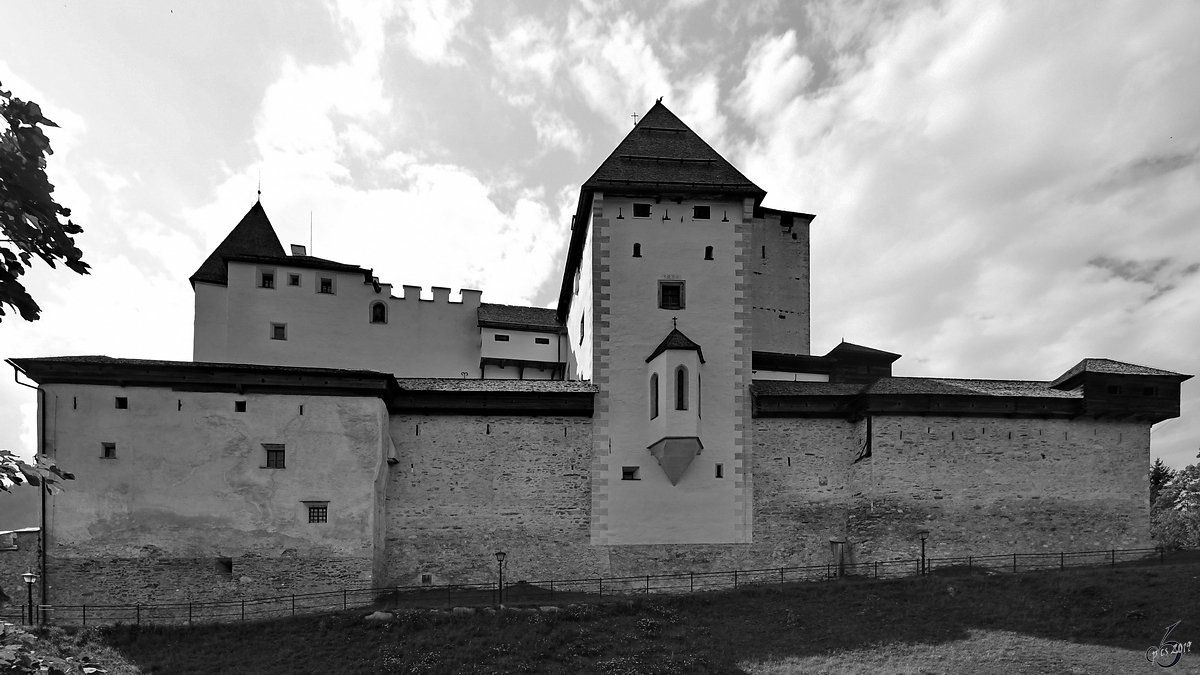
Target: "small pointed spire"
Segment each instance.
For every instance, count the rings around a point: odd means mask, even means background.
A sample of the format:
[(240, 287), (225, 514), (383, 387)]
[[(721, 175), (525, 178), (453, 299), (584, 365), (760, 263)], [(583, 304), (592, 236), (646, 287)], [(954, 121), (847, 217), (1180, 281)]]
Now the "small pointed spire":
[(673, 328), (677, 328), (677, 317), (672, 317)]
[(256, 202), (261, 202), (261, 169), (259, 172), (258, 178), (257, 193), (257, 197)]

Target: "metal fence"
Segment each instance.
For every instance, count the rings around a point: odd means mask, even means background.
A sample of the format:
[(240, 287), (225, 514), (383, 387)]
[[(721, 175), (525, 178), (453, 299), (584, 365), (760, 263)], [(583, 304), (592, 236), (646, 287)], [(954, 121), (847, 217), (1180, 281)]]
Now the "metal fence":
[[(656, 593), (686, 593), (730, 589), (747, 586), (822, 581), (840, 578), (863, 579), (890, 579), (928, 574), (1062, 570), (1075, 567), (1136, 566), (1182, 562), (1200, 562), (1200, 557), (1191, 552), (1169, 552), (1161, 548), (1143, 548), (1047, 553), (1018, 553), (976, 556), (940, 557), (711, 572), (694, 572), (505, 583), (501, 590), (496, 582), (465, 584), (348, 588), (332, 591), (226, 601), (142, 604), (34, 605), (34, 621), (78, 625), (118, 623), (139, 624), (193, 624), (246, 621), (331, 611), (368, 608), (386, 610), (507, 604), (556, 604), (597, 601), (606, 597), (623, 597)], [(24, 604), (19, 606), (15, 603), (0, 611), (0, 617), (15, 621), (27, 620)]]

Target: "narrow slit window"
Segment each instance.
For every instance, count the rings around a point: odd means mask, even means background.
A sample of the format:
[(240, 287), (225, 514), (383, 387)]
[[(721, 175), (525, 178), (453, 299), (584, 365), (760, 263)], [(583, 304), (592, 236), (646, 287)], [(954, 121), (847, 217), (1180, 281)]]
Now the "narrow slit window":
[(715, 478), (720, 479), (724, 478), (723, 471), (723, 463), (715, 463)]
[(494, 340), (498, 342), (510, 342), (510, 336), (505, 334), (494, 334)]
[(675, 410), (688, 410), (688, 373), (686, 367), (680, 365), (675, 372)]
[(641, 243), (634, 243), (632, 257), (642, 257), (641, 250)]
[(705, 249), (704, 260), (712, 260), (714, 259), (713, 255), (714, 247), (708, 245)]
[(550, 342), (549, 338), (539, 337), (535, 337), (535, 344), (547, 345), (551, 343)]
[(659, 378), (657, 374), (652, 374), (650, 378), (650, 419), (654, 419), (658, 417), (659, 413)]

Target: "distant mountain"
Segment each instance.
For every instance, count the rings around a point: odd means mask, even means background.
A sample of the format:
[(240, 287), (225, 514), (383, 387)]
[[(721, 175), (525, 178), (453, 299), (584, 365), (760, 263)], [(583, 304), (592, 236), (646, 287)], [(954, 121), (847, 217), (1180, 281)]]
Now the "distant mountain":
[(27, 486), (18, 486), (13, 488), (8, 492), (0, 491), (0, 531), (5, 531), (39, 526), (40, 489)]

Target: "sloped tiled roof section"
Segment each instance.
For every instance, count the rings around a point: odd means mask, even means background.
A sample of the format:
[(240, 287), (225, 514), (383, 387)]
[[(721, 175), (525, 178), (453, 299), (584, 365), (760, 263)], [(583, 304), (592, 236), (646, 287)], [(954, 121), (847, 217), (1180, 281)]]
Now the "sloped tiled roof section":
[(675, 327), (646, 359), (647, 364), (658, 356), (668, 350), (692, 350), (697, 351), (700, 363), (706, 363), (703, 355), (702, 348)]
[(287, 255), (260, 202), (256, 202), (229, 234), (208, 257), (194, 274), (189, 279), (193, 286), (197, 281), (227, 286), (228, 281), (226, 263), (227, 258), (241, 256), (282, 257)]
[(1052, 387), (1058, 386), (1085, 372), (1125, 375), (1159, 376), (1179, 378), (1181, 382), (1193, 376), (1103, 358), (1086, 358), (1048, 384)]
[(639, 192), (683, 192), (728, 193), (754, 195), (758, 203), (766, 193), (736, 169), (659, 101), (646, 114), (589, 179), (584, 183), (583, 188), (602, 192), (615, 190)]
[(919, 395), (944, 395), (1057, 398), (1080, 398), (1081, 394), (1049, 388), (1048, 383), (1041, 381), (1002, 380), (939, 378), (910, 377), (893, 377), (879, 379), (867, 388), (866, 393), (888, 395), (902, 394)]
[(566, 333), (565, 326), (557, 321), (557, 313), (555, 309), (497, 304), (481, 303), (478, 310), (478, 321), (480, 326), (517, 329), (544, 332)]

